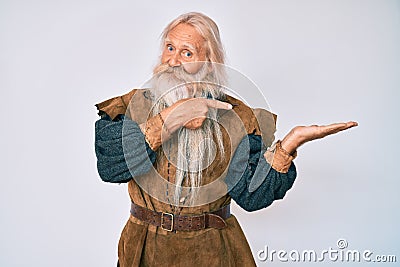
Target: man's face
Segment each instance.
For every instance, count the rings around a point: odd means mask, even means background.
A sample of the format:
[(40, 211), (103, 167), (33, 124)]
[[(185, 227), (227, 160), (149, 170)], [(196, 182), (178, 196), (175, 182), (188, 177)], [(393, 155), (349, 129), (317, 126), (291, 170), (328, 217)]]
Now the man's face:
[[(165, 64), (165, 63), (172, 67), (181, 66), (189, 73), (194, 74), (201, 68), (202, 64), (195, 64), (195, 62), (206, 61), (205, 41), (204, 39), (193, 26), (187, 24), (181, 23), (170, 31), (166, 37), (162, 54), (161, 59), (161, 63)], [(192, 64), (185, 64), (190, 63)]]

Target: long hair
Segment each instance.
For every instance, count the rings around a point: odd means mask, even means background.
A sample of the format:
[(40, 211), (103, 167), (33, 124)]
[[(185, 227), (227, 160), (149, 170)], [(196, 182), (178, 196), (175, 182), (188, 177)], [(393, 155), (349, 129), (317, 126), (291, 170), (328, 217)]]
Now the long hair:
[[(224, 98), (223, 88), (226, 84), (224, 63), (225, 59), (225, 54), (222, 45), (218, 28), (215, 22), (207, 16), (203, 14), (195, 12), (191, 12), (180, 16), (167, 25), (162, 34), (161, 39), (161, 45), (163, 46), (170, 31), (180, 24), (185, 23), (194, 27), (205, 40), (206, 61), (200, 71), (196, 74), (190, 74), (185, 72), (182, 66), (176, 67), (169, 67), (168, 64), (161, 64), (155, 68), (154, 72), (153, 95), (156, 102), (153, 111), (154, 115), (180, 99), (190, 97), (201, 97), (220, 100)], [(224, 157), (224, 149), (221, 130), (217, 120), (217, 110), (210, 109), (208, 117), (200, 128), (193, 130), (182, 128), (178, 135), (177, 166), (175, 180), (176, 187), (173, 201), (175, 206), (179, 206), (183, 204), (181, 200), (183, 196), (186, 202), (193, 203), (198, 193), (198, 187), (202, 185), (202, 171), (211, 164), (215, 156), (216, 151), (219, 151), (222, 160)], [(188, 195), (182, 196), (182, 187), (185, 177), (188, 181), (191, 189)], [(197, 88), (190, 96), (185, 88), (185, 84)], [(164, 145), (168, 145), (173, 140), (168, 140)]]

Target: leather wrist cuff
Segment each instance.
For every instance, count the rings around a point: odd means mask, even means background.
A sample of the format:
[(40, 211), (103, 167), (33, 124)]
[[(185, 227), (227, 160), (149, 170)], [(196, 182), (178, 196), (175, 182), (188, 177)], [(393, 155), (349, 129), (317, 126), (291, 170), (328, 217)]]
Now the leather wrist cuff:
[(144, 131), (146, 141), (149, 145), (152, 150), (154, 151), (158, 149), (161, 145), (161, 139), (163, 127), (163, 121), (160, 114), (157, 114), (157, 115), (150, 118), (146, 121), (145, 128), (145, 133)]
[(276, 143), (269, 148), (267, 150), (265, 153), (265, 157), (268, 163), (277, 171), (283, 173), (287, 173), (293, 159), (297, 158), (297, 151), (296, 151), (292, 154), (290, 154), (285, 150), (282, 148), (280, 139)]

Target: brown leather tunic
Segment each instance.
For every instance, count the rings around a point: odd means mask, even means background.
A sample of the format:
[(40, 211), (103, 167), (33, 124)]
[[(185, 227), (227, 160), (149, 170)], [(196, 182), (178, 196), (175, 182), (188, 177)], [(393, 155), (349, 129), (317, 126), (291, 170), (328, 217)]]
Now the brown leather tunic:
[[(224, 229), (216, 229), (212, 228), (196, 231), (182, 231), (170, 232), (155, 226), (146, 224), (131, 215), (122, 232), (118, 248), (119, 265), (123, 267), (146, 266), (256, 266), (248, 243), (235, 216), (231, 215), (226, 221), (227, 225)], [(232, 154), (242, 138), (247, 134), (263, 135), (263, 140), (266, 145), (270, 145), (274, 137), (276, 116), (264, 110), (259, 109), (253, 110), (235, 98), (228, 96), (226, 101), (234, 105), (233, 112), (225, 114), (220, 114), (224, 144), (226, 155), (222, 160), (218, 152), (212, 164), (202, 172), (205, 185), (226, 174)], [(175, 207), (170, 204), (159, 201), (148, 194), (133, 179), (128, 182), (128, 190), (132, 202), (152, 210), (180, 214), (199, 214), (217, 210), (230, 203), (231, 199), (227, 192), (217, 199), (210, 203), (194, 207)], [(146, 116), (152, 101), (145, 95), (149, 92), (145, 90), (133, 90), (127, 94), (107, 100), (97, 105), (98, 109), (106, 113), (113, 119), (119, 114), (126, 114), (138, 123), (142, 123), (150, 119)], [(164, 178), (174, 183), (176, 167), (168, 162), (161, 145), (157, 148), (158, 157), (154, 165), (155, 170)], [(147, 136), (150, 141), (156, 137)], [(241, 122), (236, 121), (239, 117)], [(226, 191), (225, 187), (220, 189)]]

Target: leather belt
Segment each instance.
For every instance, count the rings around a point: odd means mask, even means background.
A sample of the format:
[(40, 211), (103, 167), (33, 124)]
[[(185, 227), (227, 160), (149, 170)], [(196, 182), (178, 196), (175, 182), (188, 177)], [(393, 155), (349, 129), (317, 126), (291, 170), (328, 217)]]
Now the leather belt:
[(131, 209), (130, 211), (133, 216), (138, 219), (149, 224), (160, 227), (167, 231), (194, 231), (209, 228), (224, 229), (227, 225), (225, 219), (230, 218), (230, 204), (227, 205), (216, 211), (205, 213), (198, 215), (179, 215), (163, 212), (159, 212), (150, 210), (144, 207), (138, 205), (134, 203), (131, 203)]

